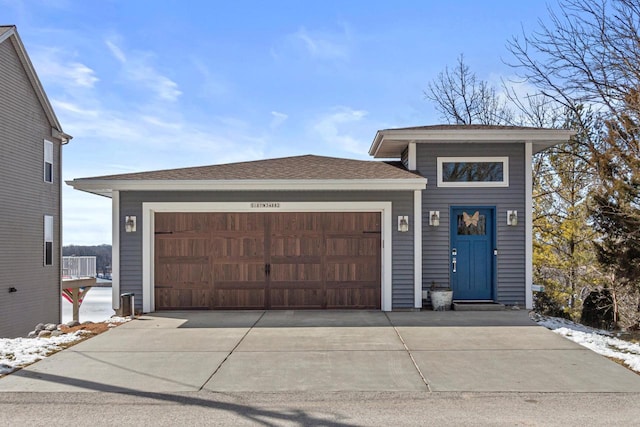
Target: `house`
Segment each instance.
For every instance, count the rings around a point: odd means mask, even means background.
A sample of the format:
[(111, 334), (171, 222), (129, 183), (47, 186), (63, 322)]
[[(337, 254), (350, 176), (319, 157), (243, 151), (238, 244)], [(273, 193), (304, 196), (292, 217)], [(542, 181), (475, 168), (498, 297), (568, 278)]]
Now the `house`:
[(253, 309), (354, 308), (390, 310), (422, 308), (423, 293), (432, 282), (453, 287), (455, 301), (496, 301), (505, 305), (532, 306), (532, 154), (569, 140), (573, 131), (518, 127), (441, 125), (377, 131), (369, 152), (371, 156), (392, 161), (365, 161), (308, 155), (248, 162), (77, 179), (68, 182), (74, 188), (112, 198), (114, 309), (118, 306), (118, 293), (134, 292), (138, 309), (146, 312), (171, 309)]
[(0, 26), (0, 180), (3, 184), (0, 188), (0, 337), (12, 337), (26, 334), (38, 322), (60, 322), (61, 235), (61, 148), (72, 138), (64, 133), (31, 63), (15, 26)]

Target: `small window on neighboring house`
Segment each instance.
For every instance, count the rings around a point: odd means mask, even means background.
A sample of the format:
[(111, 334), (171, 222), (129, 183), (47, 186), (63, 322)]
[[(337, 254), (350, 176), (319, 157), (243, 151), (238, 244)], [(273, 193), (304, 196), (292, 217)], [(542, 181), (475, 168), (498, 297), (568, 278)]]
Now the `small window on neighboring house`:
[(49, 183), (53, 183), (53, 143), (49, 141), (45, 140), (44, 143), (44, 181)]
[(44, 218), (44, 265), (46, 266), (53, 265), (53, 234), (54, 227), (53, 216), (45, 215)]
[(472, 158), (456, 157), (439, 157), (437, 162), (438, 184), (439, 187), (509, 187), (509, 182), (508, 157), (476, 157)]

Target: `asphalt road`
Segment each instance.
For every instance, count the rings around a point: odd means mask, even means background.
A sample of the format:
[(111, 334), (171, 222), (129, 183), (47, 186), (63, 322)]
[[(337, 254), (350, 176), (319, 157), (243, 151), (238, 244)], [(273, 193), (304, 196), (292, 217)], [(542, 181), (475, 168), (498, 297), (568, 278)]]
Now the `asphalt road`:
[(0, 393), (0, 425), (50, 426), (54, 425), (129, 426), (219, 425), (310, 426), (384, 426), (429, 425), (554, 426), (638, 425), (640, 421), (640, 394), (636, 393), (404, 393), (334, 393), (215, 393), (203, 391), (187, 393), (142, 393), (120, 394), (98, 392), (94, 393)]

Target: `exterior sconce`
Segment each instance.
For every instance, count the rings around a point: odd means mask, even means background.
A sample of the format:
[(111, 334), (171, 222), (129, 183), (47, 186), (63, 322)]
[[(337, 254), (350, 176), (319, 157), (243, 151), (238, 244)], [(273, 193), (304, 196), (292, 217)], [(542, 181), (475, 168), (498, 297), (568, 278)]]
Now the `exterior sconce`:
[(409, 230), (408, 216), (398, 216), (398, 231), (401, 232), (408, 232)]
[(434, 227), (438, 227), (440, 224), (440, 212), (438, 211), (429, 211), (429, 225)]
[(512, 226), (516, 226), (518, 223), (518, 215), (516, 210), (508, 210), (507, 213), (507, 225)]
[(132, 232), (136, 232), (136, 216), (125, 216), (125, 231), (128, 233)]

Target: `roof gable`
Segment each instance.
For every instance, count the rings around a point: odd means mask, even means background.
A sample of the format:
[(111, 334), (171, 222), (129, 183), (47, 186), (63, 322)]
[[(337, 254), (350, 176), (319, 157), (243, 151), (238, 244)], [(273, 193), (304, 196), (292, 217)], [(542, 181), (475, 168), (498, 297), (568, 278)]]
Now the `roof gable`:
[(36, 73), (32, 63), (19, 36), (15, 26), (0, 26), (0, 43), (11, 42), (17, 54), (19, 60), (22, 65), (34, 91), (43, 109), (52, 129), (52, 136), (61, 139), (63, 143), (67, 143), (72, 137), (64, 132), (58, 120), (41, 83)]

